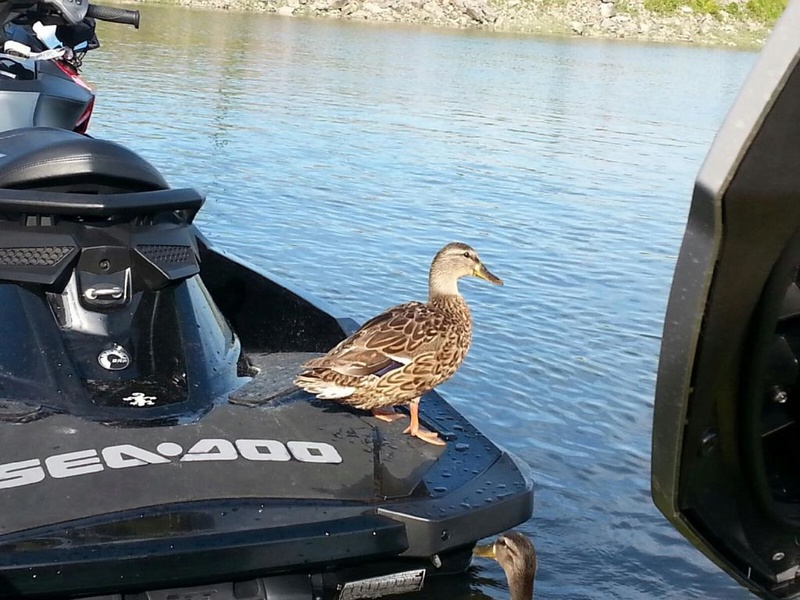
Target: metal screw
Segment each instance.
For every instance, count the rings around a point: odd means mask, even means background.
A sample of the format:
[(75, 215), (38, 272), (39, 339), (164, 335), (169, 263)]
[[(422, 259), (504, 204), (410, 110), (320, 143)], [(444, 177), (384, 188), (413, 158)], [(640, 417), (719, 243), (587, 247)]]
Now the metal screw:
[(703, 432), (701, 439), (700, 454), (706, 456), (716, 449), (718, 442), (718, 436), (717, 432), (714, 428), (710, 428)]
[(107, 271), (110, 267), (110, 262), (106, 259), (104, 259), (99, 262), (99, 266), (101, 270)]
[(782, 404), (786, 402), (788, 398), (788, 393), (777, 386), (773, 388), (773, 396), (772, 398), (775, 403)]

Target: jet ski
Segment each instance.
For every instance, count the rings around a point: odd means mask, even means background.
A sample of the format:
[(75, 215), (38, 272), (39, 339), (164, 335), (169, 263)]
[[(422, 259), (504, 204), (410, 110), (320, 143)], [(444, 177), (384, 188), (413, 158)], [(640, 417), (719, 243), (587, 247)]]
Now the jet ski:
[(800, 598), (800, 290), (800, 118), (800, 37), (800, 2), (789, 2), (724, 122), (697, 177), (686, 231), (677, 263), (664, 328), (654, 410), (652, 468), (652, 493), (655, 503), (680, 533), (739, 583), (764, 599)]
[(0, 597), (265, 599), (372, 598), (422, 589), (426, 578), (465, 571), (476, 541), (516, 526), (532, 516), (533, 492), (527, 468), (484, 436), (437, 393), (429, 393), (422, 401), (421, 421), (446, 441), (444, 448), (403, 435), (404, 423), (383, 423), (363, 412), (315, 398), (293, 386), (293, 379), (306, 359), (326, 351), (356, 328), (352, 319), (337, 318), (319, 303), (212, 245), (192, 224), (205, 199), (194, 189), (172, 189), (155, 167), (122, 145), (58, 128), (32, 127), (0, 132), (0, 494)]

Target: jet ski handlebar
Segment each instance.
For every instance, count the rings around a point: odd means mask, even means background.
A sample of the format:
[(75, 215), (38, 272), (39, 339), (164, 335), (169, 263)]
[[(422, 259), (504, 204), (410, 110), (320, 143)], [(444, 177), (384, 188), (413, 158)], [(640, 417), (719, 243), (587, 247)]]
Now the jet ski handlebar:
[(50, 16), (57, 15), (67, 24), (76, 25), (88, 17), (104, 21), (132, 25), (138, 29), (140, 20), (140, 14), (138, 10), (130, 10), (83, 2), (76, 2), (72, 0), (44, 0), (40, 2), (36, 0), (0, 0), (0, 22), (4, 24), (17, 18), (21, 15), (28, 13), (28, 19), (33, 14), (37, 13)]
[(139, 10), (130, 10), (94, 4), (89, 4), (86, 17), (90, 17), (104, 21), (132, 25), (137, 29), (139, 28), (140, 14)]

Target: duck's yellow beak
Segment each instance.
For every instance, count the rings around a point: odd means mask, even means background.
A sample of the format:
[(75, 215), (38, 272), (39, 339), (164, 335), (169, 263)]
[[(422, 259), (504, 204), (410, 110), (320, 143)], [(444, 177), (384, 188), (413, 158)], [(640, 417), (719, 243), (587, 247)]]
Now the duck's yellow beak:
[(483, 545), (478, 545), (474, 547), (473, 552), (473, 556), (476, 556), (484, 558), (496, 559), (494, 543)]
[(503, 281), (490, 272), (482, 263), (479, 263), (472, 272), (474, 276), (485, 280), (497, 285), (503, 285)]

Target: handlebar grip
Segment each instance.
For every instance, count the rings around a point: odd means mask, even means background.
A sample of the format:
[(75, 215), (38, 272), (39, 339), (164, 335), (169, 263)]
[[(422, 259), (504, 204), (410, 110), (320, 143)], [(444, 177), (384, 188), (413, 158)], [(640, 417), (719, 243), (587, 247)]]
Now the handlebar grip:
[(130, 10), (93, 4), (89, 4), (86, 16), (94, 18), (99, 20), (117, 23), (133, 25), (137, 30), (139, 27), (140, 14), (138, 10)]

